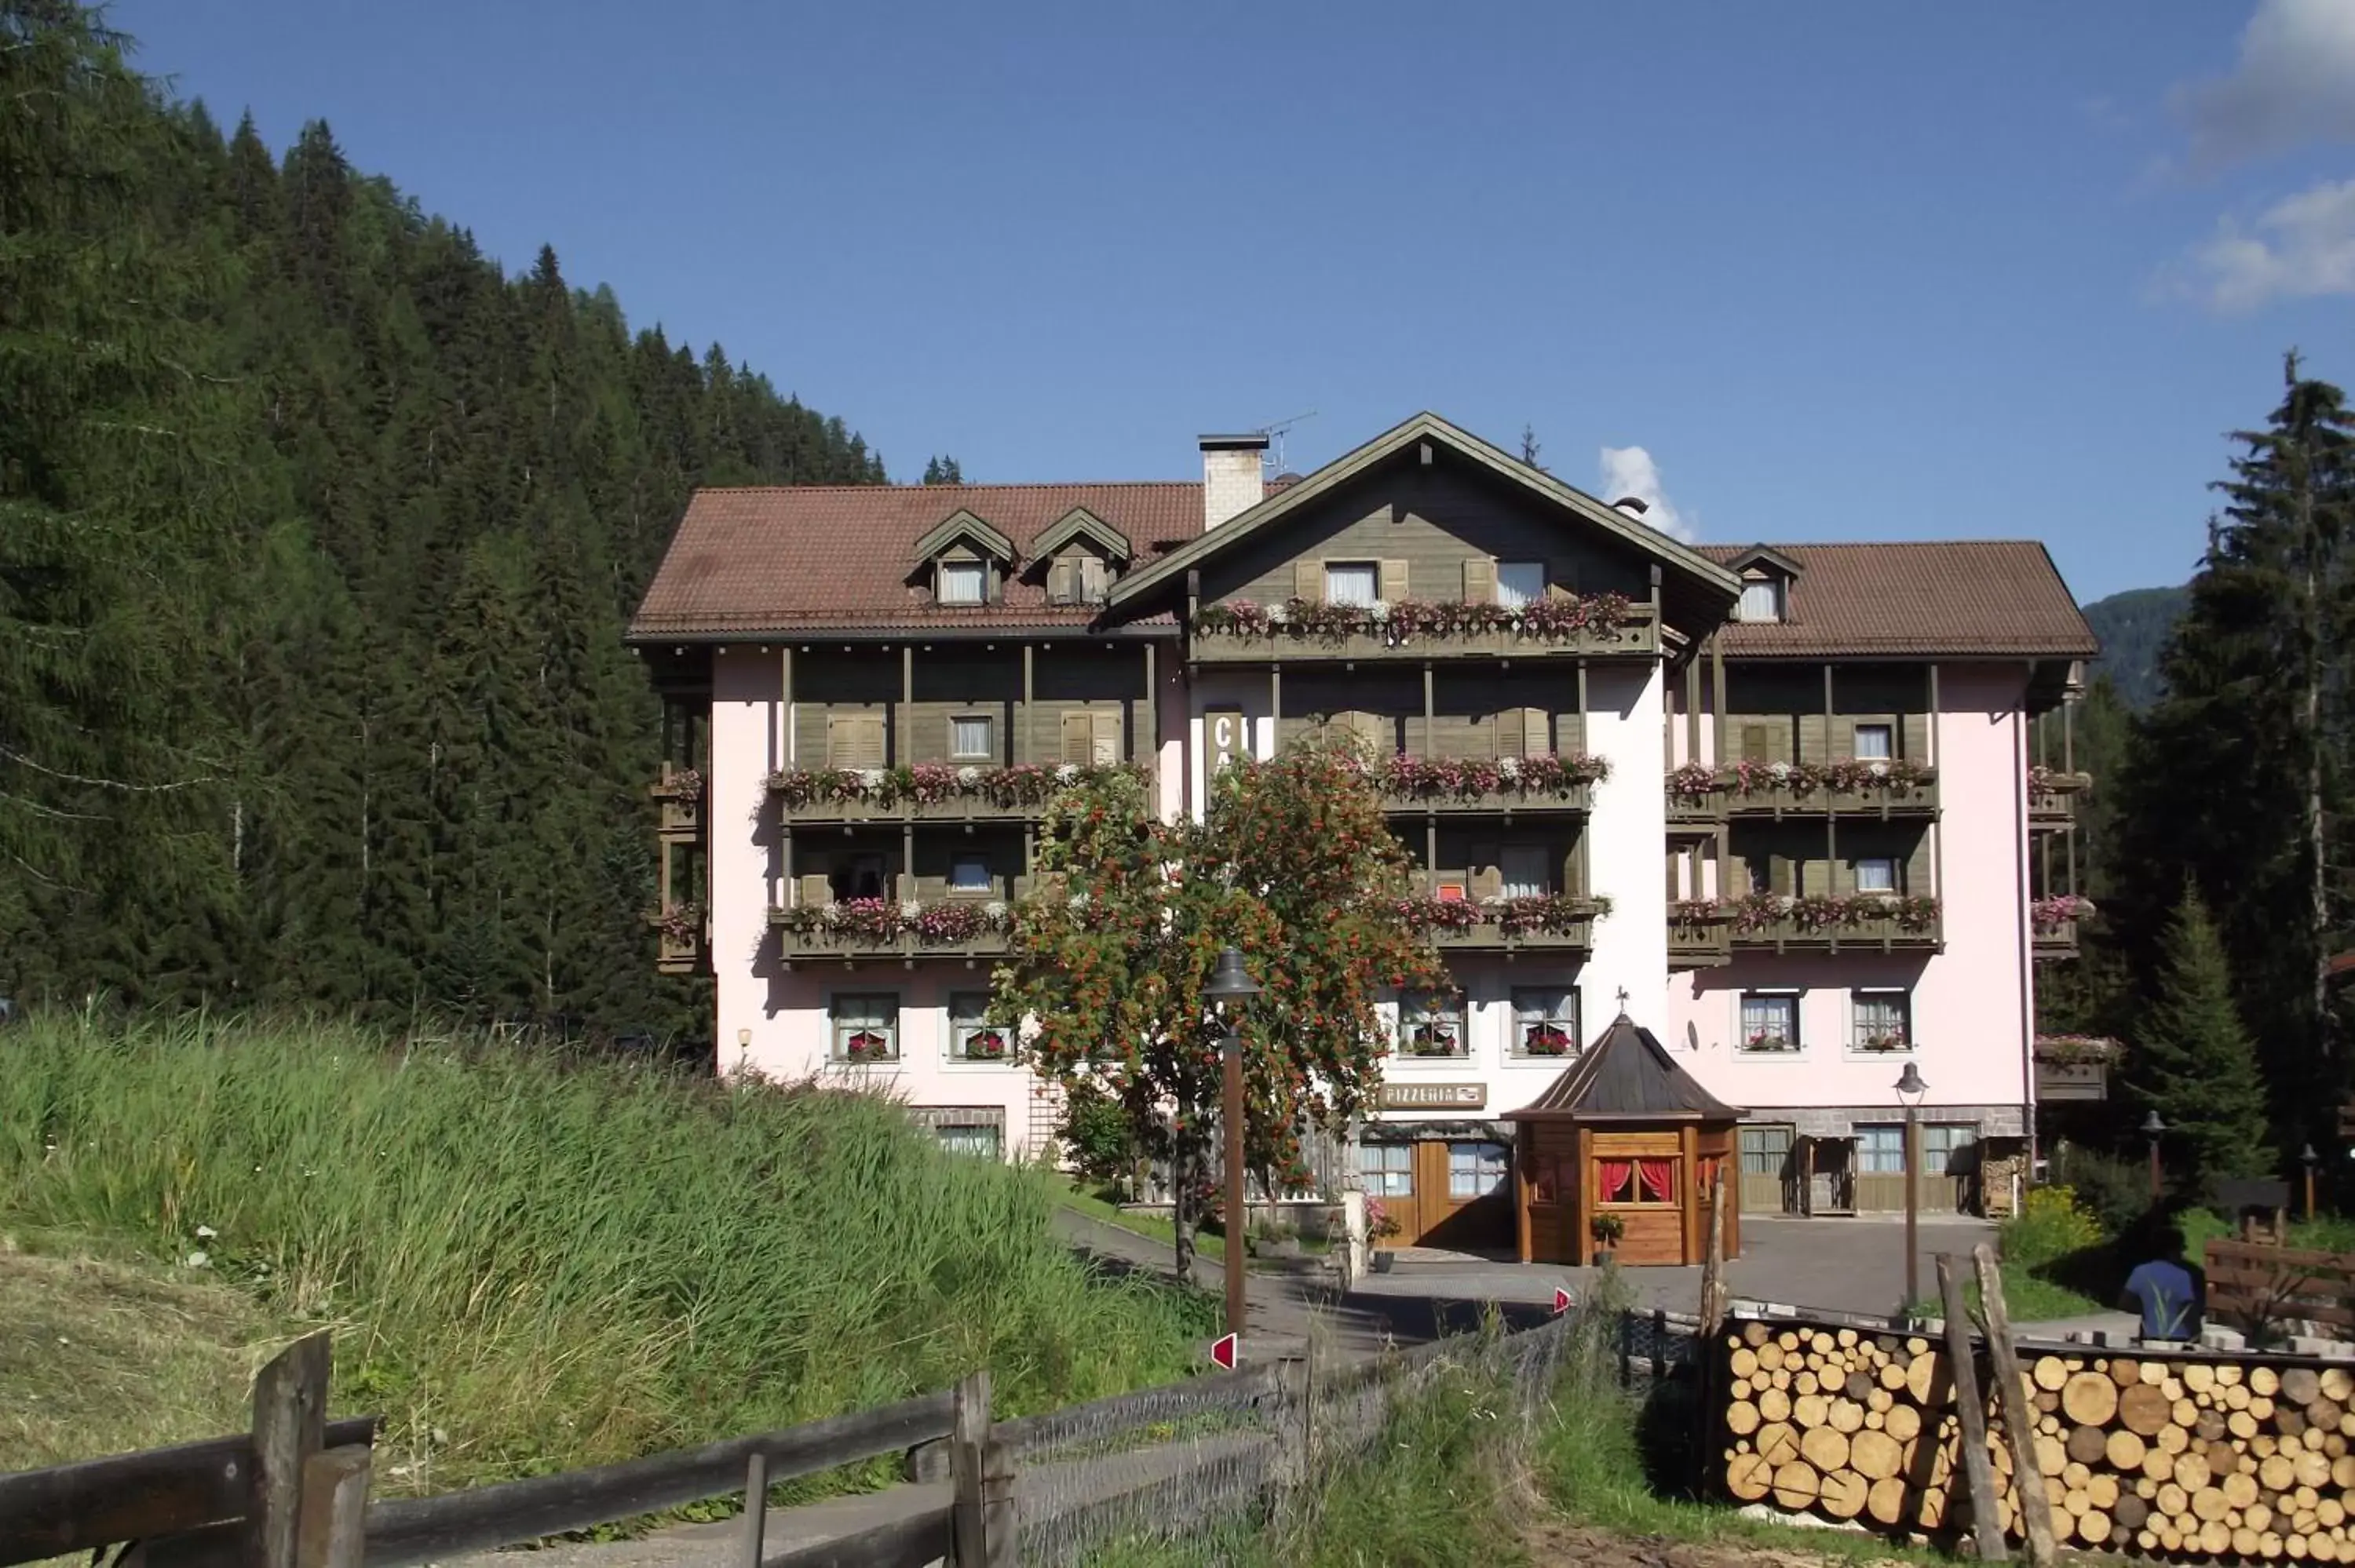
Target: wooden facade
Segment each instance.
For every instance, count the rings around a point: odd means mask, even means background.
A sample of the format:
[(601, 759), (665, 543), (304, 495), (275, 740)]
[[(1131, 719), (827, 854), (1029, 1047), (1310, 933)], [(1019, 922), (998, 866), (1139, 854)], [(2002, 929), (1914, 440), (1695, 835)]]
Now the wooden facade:
[[(1503, 1117), (1517, 1128), (1514, 1169), (1518, 1255), (1521, 1261), (1586, 1266), (1595, 1261), (1594, 1219), (1606, 1213), (1619, 1220), (1625, 1231), (1611, 1251), (1625, 1266), (1689, 1266), (1701, 1263), (1708, 1245), (1708, 1195), (1718, 1170), (1738, 1170), (1738, 1109), (1717, 1101), (1674, 1061), (1654, 1037), (1622, 1012), (1592, 1047), (1530, 1106)], [(1740, 1253), (1738, 1205), (1729, 1202), (1724, 1218), (1726, 1256)]]

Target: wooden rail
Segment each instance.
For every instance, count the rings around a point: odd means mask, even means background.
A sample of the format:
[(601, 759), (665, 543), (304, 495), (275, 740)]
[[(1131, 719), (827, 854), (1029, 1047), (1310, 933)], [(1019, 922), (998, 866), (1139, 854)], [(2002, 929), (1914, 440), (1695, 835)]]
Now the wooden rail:
[(2253, 1330), (2286, 1320), (2318, 1322), (2342, 1329), (2355, 1327), (2355, 1255), (2289, 1249), (2260, 1244), (2218, 1239), (2207, 1242), (2204, 1251), (2208, 1314)]

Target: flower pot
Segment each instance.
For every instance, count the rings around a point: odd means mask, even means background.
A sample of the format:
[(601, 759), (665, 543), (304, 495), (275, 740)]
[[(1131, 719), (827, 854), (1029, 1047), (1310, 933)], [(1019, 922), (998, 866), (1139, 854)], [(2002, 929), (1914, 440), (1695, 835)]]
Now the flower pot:
[(1370, 1260), (1373, 1272), (1380, 1274), (1388, 1274), (1393, 1271), (1396, 1260), (1396, 1253), (1388, 1249), (1378, 1249), (1372, 1252)]

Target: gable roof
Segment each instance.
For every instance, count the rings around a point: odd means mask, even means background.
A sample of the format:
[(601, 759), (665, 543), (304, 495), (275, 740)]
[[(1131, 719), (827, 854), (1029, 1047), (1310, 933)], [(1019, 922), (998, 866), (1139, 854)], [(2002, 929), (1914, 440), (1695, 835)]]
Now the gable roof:
[(1009, 566), (1017, 559), (1013, 542), (967, 508), (961, 507), (915, 543), (911, 550), (919, 563), (942, 552), (960, 539), (970, 540), (987, 556)]
[(1804, 571), (1804, 567), (1789, 556), (1771, 546), (1761, 544), (1743, 547), (1723, 561), (1732, 571), (1741, 572), (1753, 566), (1763, 565), (1774, 567), (1795, 578)]
[(1085, 538), (1097, 546), (1110, 560), (1124, 564), (1133, 557), (1135, 551), (1125, 536), (1082, 506), (1074, 506), (1060, 519), (1039, 535), (1032, 543), (1031, 554), (1043, 558), (1074, 540)]
[[(1801, 570), (1789, 582), (1782, 621), (1732, 621), (1718, 633), (1727, 657), (1924, 656), (2083, 658), (2097, 654), (2100, 646), (2042, 545), (2032, 541), (1949, 541), (1775, 546), (1773, 550)], [(1700, 552), (1729, 565), (1753, 556), (1759, 546), (1703, 546)]]
[(1079, 506), (1126, 537), (1140, 555), (1191, 538), (1202, 531), (1203, 498), (1199, 482), (995, 485), (903, 485), (715, 488), (696, 491), (630, 625), (629, 640), (641, 642), (726, 641), (827, 630), (1084, 630), (1099, 614), (1096, 607), (1050, 605), (1043, 585), (1015, 577), (1006, 584), (1003, 599), (981, 606), (935, 607), (907, 584), (920, 540), (962, 509), (987, 520), (1019, 556), (1029, 554), (1037, 538)]
[(1593, 1045), (1528, 1107), (1504, 1114), (1504, 1120), (1646, 1121), (1735, 1121), (1744, 1113), (1714, 1097), (1669, 1055), (1651, 1033), (1636, 1025), (1623, 1011)]
[(1520, 461), (1433, 413), (1424, 410), (1294, 483), (1270, 493), (1255, 505), (1114, 585), (1109, 603), (1117, 608), (1166, 587), (1190, 567), (1270, 526), (1420, 441), (1439, 444), (1516, 483), (1732, 599), (1740, 591), (1740, 580), (1723, 567), (1657, 530)]

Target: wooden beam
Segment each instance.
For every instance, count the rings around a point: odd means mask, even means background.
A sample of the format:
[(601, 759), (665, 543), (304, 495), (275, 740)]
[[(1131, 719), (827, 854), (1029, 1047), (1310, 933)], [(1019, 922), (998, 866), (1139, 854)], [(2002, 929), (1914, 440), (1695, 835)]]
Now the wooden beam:
[(1719, 635), (1713, 632), (1710, 639), (1710, 651), (1712, 666), (1714, 736), (1712, 767), (1726, 766), (1727, 727), (1727, 681), (1721, 642)]
[(1524, 1127), (1516, 1132), (1513, 1168), (1515, 1190), (1517, 1245), (1518, 1261), (1524, 1265), (1531, 1264), (1533, 1255), (1532, 1215), (1531, 1211), (1532, 1185), (1529, 1178), (1528, 1167), (1535, 1159), (1535, 1133)]
[(247, 1520), (247, 1552), (251, 1568), (297, 1568), (297, 1545), (304, 1467), (325, 1446), (325, 1411), (332, 1354), (330, 1335), (323, 1330), (297, 1341), (266, 1365), (255, 1382), (254, 1398), (252, 1499)]
[(1433, 663), (1424, 660), (1422, 667), (1424, 728), (1422, 737), (1421, 754), (1426, 761), (1435, 757), (1435, 683)]
[(1031, 733), (1035, 726), (1034, 645), (1026, 641), (1022, 647), (1022, 679), (1021, 718), (1017, 729), (1014, 760), (1017, 765), (1030, 761), (1035, 740)]
[(372, 1449), (366, 1445), (326, 1449), (310, 1456), (304, 1469), (296, 1544), (296, 1568), (363, 1568), (365, 1551), (365, 1516), (372, 1467)]
[(1973, 1256), (1981, 1293), (1981, 1305), (1999, 1416), (2013, 1459), (2013, 1499), (2022, 1525), (2031, 1568), (2051, 1568), (2055, 1560), (2055, 1539), (2049, 1496), (2037, 1451), (2036, 1424), (2041, 1414), (2024, 1390), (2020, 1366), (2011, 1335), (1999, 1267), (1991, 1246), (1982, 1244), (1974, 1249)]
[(1963, 1282), (1955, 1271), (1952, 1255), (1940, 1254), (1934, 1263), (1944, 1307), (1948, 1364), (1961, 1425), (1961, 1441), (1969, 1491), (1974, 1534), (1979, 1562), (2000, 1562), (2009, 1560), (1998, 1508), (1999, 1493), (1988, 1455), (1982, 1395), (1978, 1387)]
[(1143, 758), (1149, 765), (1152, 779), (1148, 785), (1149, 809), (1155, 816), (1159, 816), (1158, 763), (1159, 759), (1158, 715), (1156, 679), (1156, 647), (1148, 640), (1143, 643), (1143, 656), (1145, 693), (1142, 717), (1143, 740), (1140, 749)]
[(783, 732), (780, 753), (784, 768), (798, 766), (797, 715), (795, 702), (795, 675), (794, 650), (791, 644), (785, 644), (781, 652), (781, 702)]
[(983, 1499), (983, 1461), (990, 1427), (990, 1373), (986, 1367), (961, 1379), (954, 1391), (950, 1450), (954, 1493), (952, 1517), (953, 1561), (959, 1565), (981, 1565), (988, 1561)]
[(1702, 1248), (1702, 1199), (1698, 1180), (1699, 1158), (1697, 1124), (1687, 1122), (1680, 1127), (1680, 1154), (1682, 1162), (1680, 1217), (1680, 1259), (1686, 1266), (1697, 1262)]
[(894, 765), (906, 765), (911, 759), (908, 754), (911, 737), (909, 734), (910, 710), (912, 705), (912, 673), (913, 644), (902, 644), (901, 698), (892, 726), (892, 754), (888, 760)]

